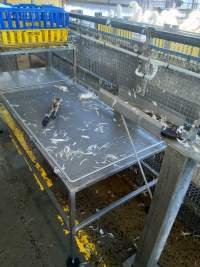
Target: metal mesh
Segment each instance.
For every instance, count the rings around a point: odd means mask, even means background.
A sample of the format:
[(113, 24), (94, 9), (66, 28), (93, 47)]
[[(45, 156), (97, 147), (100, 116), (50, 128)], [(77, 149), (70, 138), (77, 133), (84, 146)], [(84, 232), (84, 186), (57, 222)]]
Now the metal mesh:
[[(172, 42), (156, 38), (153, 38), (151, 42), (150, 47), (152, 52), (150, 57), (172, 64), (177, 65), (196, 72), (200, 72), (200, 49), (196, 47), (191, 46)], [(141, 41), (143, 38), (143, 36), (135, 33), (124, 30), (113, 28), (109, 26), (85, 22), (72, 21), (71, 25), (73, 29), (84, 34), (90, 35), (107, 43), (111, 43), (116, 46), (124, 48), (130, 51), (136, 51), (140, 53), (142, 52), (143, 43)]]
[(146, 92), (145, 97), (162, 105), (180, 114), (184, 115), (187, 119), (192, 120), (198, 119), (200, 106), (199, 107), (200, 100), (200, 96), (199, 79), (185, 74), (186, 73), (179, 73), (176, 71), (171, 70), (162, 68), (160, 68), (156, 76), (153, 80), (149, 82), (148, 89)]
[(61, 52), (56, 52), (53, 54), (52, 61), (53, 67), (62, 73), (66, 75), (70, 75), (72, 78), (74, 74), (73, 64), (74, 66), (73, 57), (73, 51), (69, 51), (71, 50), (67, 51)]
[[(108, 85), (113, 88), (119, 87), (132, 88), (134, 87), (135, 81), (134, 72), (137, 65), (137, 61), (131, 60), (129, 56), (106, 47), (102, 45), (86, 39), (80, 36), (78, 42), (79, 43), (78, 48), (78, 66), (87, 70), (91, 74), (98, 78), (100, 85)], [(127, 63), (130, 64), (127, 69)]]
[[(197, 234), (200, 234), (200, 187), (198, 186), (197, 186), (193, 181), (190, 186), (188, 191), (181, 209), (179, 213), (179, 218), (192, 230)], [(200, 170), (199, 173), (200, 175)]]
[[(79, 49), (78, 65), (80, 65), (96, 75), (101, 79), (109, 82), (114, 85), (118, 85), (123, 83), (123, 85), (127, 85), (129, 88), (132, 81), (131, 80), (131, 75), (132, 77), (134, 72), (130, 73), (131, 68), (130, 67), (127, 74), (126, 71), (127, 71), (126, 64), (128, 58), (122, 54), (118, 53), (111, 49), (104, 47), (97, 43), (87, 40), (80, 38)], [(136, 66), (133, 66), (133, 72), (134, 70)], [(131, 61), (130, 64), (134, 64)]]
[(161, 169), (162, 162), (164, 157), (164, 153), (163, 152), (158, 154), (157, 154), (152, 157), (145, 160), (144, 162), (154, 170), (159, 173)]
[(193, 183), (192, 183), (190, 187), (190, 188), (187, 193), (186, 200), (187, 202), (187, 199), (191, 200), (193, 204), (194, 206), (195, 204), (196, 210), (197, 208), (200, 214), (200, 188)]
[[(124, 90), (133, 92), (131, 97), (128, 94), (128, 100), (134, 99), (138, 93), (138, 86), (142, 87), (144, 80), (135, 75), (135, 71), (138, 65), (138, 59), (125, 53), (110, 47), (107, 47), (102, 43), (97, 42), (93, 39), (87, 39), (82, 35), (77, 36), (78, 50), (78, 65), (82, 72), (88, 75), (95, 77), (97, 83), (96, 88), (104, 87), (106, 85), (117, 90), (120, 88), (124, 88)], [(184, 117), (188, 122), (193, 121), (198, 118), (200, 107), (200, 96), (199, 79), (174, 70), (162, 67), (160, 67), (154, 79), (148, 82), (146, 91), (144, 96), (140, 96), (149, 102), (155, 103), (165, 110), (167, 109), (178, 116)], [(85, 80), (87, 76), (83, 75), (79, 78)], [(93, 79), (93, 86), (95, 86)]]

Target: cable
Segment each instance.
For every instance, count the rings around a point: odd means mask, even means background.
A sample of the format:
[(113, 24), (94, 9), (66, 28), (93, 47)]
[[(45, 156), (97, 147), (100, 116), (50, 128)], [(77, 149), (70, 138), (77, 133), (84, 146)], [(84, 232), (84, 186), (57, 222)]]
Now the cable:
[(135, 156), (141, 172), (143, 179), (147, 187), (149, 194), (150, 198), (152, 199), (153, 196), (152, 195), (151, 189), (149, 187), (146, 177), (144, 172), (139, 158), (137, 154), (136, 148), (134, 144), (133, 140), (130, 134), (130, 132), (128, 128), (127, 124), (123, 115), (121, 113), (121, 117), (126, 131), (132, 146)]

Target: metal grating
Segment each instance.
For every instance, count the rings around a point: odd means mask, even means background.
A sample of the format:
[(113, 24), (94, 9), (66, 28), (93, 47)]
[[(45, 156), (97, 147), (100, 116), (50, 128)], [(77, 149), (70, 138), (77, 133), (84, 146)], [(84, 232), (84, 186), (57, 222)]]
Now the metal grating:
[[(200, 233), (200, 187), (198, 186), (193, 182), (190, 185), (190, 186), (179, 214), (179, 218), (184, 222), (184, 224), (188, 226), (194, 233), (199, 235)], [(199, 168), (198, 175), (200, 176), (200, 170)], [(200, 177), (196, 177), (199, 181), (200, 179)]]
[[(71, 23), (71, 27), (75, 30), (81, 33), (89, 35), (101, 40), (107, 43), (112, 43), (113, 45), (121, 47), (131, 51), (142, 53), (142, 48), (143, 44), (144, 36), (125, 30), (117, 29), (107, 25), (95, 24), (90, 22), (80, 21), (80, 22), (72, 20)], [(200, 48), (188, 45), (180, 44), (157, 38), (152, 38), (150, 46), (152, 52), (150, 57), (172, 64), (177, 65), (196, 72), (200, 72)]]
[[(138, 88), (141, 88), (144, 80), (135, 75), (135, 71), (138, 65), (138, 60), (136, 57), (128, 55), (113, 48), (106, 47), (105, 45), (95, 41), (95, 40), (85, 38), (84, 35), (78, 35), (77, 40), (78, 48), (77, 63), (79, 67), (86, 70), (91, 76), (95, 76), (98, 84), (98, 88), (104, 86), (104, 83), (109, 84), (111, 88), (123, 88), (128, 91), (129, 89), (134, 95), (135, 98), (138, 93), (140, 95)], [(183, 117), (190, 122), (198, 118), (200, 107), (200, 96), (199, 79), (183, 73), (166, 68), (160, 67), (154, 79), (147, 84), (147, 89), (145, 95), (141, 97), (150, 102), (155, 102), (163, 108), (176, 113)]]
[(159, 173), (161, 169), (162, 162), (164, 157), (164, 153), (163, 152), (158, 154), (157, 154), (152, 157), (145, 160), (144, 162), (154, 170)]

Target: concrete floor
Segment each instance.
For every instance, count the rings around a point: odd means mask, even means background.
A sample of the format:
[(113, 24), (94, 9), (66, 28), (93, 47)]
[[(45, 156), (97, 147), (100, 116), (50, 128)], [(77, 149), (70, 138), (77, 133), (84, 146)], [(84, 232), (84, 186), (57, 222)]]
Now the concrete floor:
[[(4, 124), (4, 133), (0, 135), (0, 225), (0, 267), (30, 267), (34, 266), (41, 267), (58, 267), (65, 266), (65, 262), (68, 254), (68, 242), (67, 237), (63, 234), (63, 230), (57, 219), (57, 213), (52, 204), (45, 193), (41, 192), (35, 182), (23, 159), (18, 154), (10, 139), (8, 131)], [(122, 266), (123, 261), (136, 250), (139, 237), (143, 228), (145, 216), (146, 216), (145, 209), (148, 199), (142, 195), (124, 206), (112, 212), (94, 224), (88, 227), (86, 230), (91, 241), (95, 247), (95, 255), (87, 266)], [(183, 267), (200, 266), (200, 238), (192, 236), (189, 230), (184, 227), (181, 223), (177, 221), (169, 238), (168, 243), (160, 261), (160, 266), (165, 267)], [(80, 220), (90, 213), (94, 212), (96, 208), (101, 208), (111, 201), (130, 191), (135, 185), (128, 178), (131, 173), (127, 171), (109, 179), (108, 180), (78, 194), (78, 215)], [(84, 258), (81, 259), (85, 262)]]
[(32, 266), (43, 267), (56, 267), (65, 266), (65, 262), (67, 257), (67, 242), (58, 222), (56, 219), (56, 212), (52, 204), (49, 200), (47, 195), (39, 190), (34, 181), (30, 172), (25, 164), (24, 160), (19, 156), (10, 139), (6, 129), (3, 134), (0, 135), (0, 187), (1, 189), (0, 200), (0, 267), (26, 267)]

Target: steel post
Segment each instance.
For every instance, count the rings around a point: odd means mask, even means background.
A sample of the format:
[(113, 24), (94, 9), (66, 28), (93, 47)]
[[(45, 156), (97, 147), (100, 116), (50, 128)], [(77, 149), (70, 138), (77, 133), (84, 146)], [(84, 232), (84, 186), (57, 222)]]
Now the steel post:
[(189, 186), (197, 166), (196, 162), (171, 146), (169, 146), (166, 151), (165, 157), (162, 166), (159, 180), (156, 187), (150, 210), (145, 225), (144, 231), (139, 244), (137, 254), (125, 262), (123, 266), (142, 267), (156, 267), (170, 232), (179, 210)]

